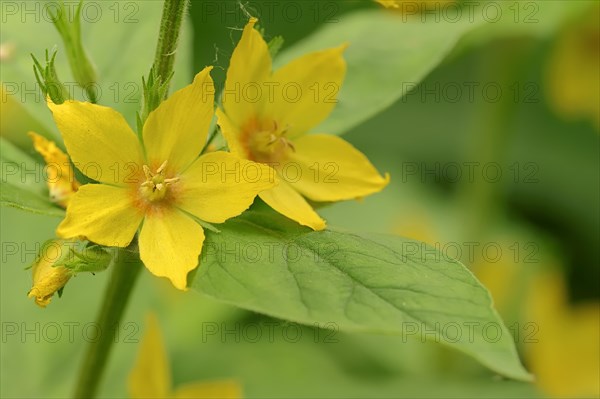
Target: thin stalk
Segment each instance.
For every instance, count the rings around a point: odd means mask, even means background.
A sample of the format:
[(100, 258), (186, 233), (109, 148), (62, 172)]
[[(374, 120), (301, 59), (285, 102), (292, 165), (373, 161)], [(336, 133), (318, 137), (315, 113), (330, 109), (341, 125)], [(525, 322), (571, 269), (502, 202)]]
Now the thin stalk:
[[(97, 340), (89, 345), (79, 376), (74, 394), (74, 398), (94, 398), (100, 384), (118, 330), (118, 326), (126, 308), (142, 264), (137, 252), (124, 249), (119, 249), (112, 268), (113, 272), (105, 294), (104, 301), (97, 319), (97, 325), (100, 329), (101, 333)], [(158, 72), (161, 83), (167, 82), (173, 72), (173, 68), (178, 39), (184, 15), (188, 5), (188, 0), (165, 0), (159, 34), (157, 49), (153, 67)], [(169, 91), (165, 90), (165, 98)]]
[[(518, 78), (527, 64), (526, 49), (514, 45), (506, 44), (491, 55), (486, 54), (485, 58), (481, 60), (482, 80), (494, 78), (504, 90), (503, 94), (499, 102), (482, 101), (478, 108), (478, 112), (473, 125), (474, 133), (465, 158), (470, 162), (478, 162), (479, 168), (495, 163), (502, 165), (507, 158), (507, 148), (512, 138), (512, 126), (518, 106), (513, 94), (507, 88), (514, 80)], [(475, 182), (465, 181), (459, 189), (457, 199), (463, 212), (462, 239), (466, 241), (481, 240), (486, 228), (497, 213), (502, 193), (503, 184), (483, 181), (480, 175)]]
[(118, 328), (142, 265), (138, 253), (123, 249), (119, 249), (112, 268), (112, 275), (106, 290), (102, 307), (96, 321), (100, 333), (98, 339), (90, 343), (80, 372), (74, 396), (76, 398), (94, 398), (103, 375)]
[(216, 138), (218, 134), (218, 129), (215, 125), (215, 127), (211, 132), (207, 141), (201, 152), (201, 155), (208, 151), (209, 147)]

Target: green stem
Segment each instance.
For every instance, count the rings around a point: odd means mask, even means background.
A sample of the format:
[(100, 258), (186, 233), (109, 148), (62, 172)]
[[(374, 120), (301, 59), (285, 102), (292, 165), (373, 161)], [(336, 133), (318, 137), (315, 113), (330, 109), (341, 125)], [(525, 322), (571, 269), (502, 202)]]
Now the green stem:
[[(95, 398), (110, 352), (112, 345), (115, 341), (119, 323), (126, 308), (131, 293), (142, 264), (138, 253), (125, 249), (119, 249), (113, 265), (113, 273), (107, 289), (102, 307), (97, 320), (101, 333), (97, 341), (91, 343), (89, 347), (79, 375), (74, 397), (79, 398)], [(160, 75), (161, 82), (167, 82), (172, 74), (177, 43), (184, 13), (188, 5), (188, 0), (165, 0), (160, 28), (157, 50), (153, 67)]]
[(201, 152), (201, 155), (205, 153), (208, 149), (217, 136), (218, 134), (218, 129), (215, 125), (215, 127), (210, 134), (208, 139), (206, 143)]
[[(189, 0), (165, 0), (164, 4), (159, 37), (157, 45), (153, 68), (159, 77), (161, 84), (167, 83), (172, 73), (173, 69), (178, 41), (184, 16), (189, 4)], [(169, 91), (165, 90), (165, 99)]]
[(74, 396), (76, 398), (94, 398), (101, 380), (112, 346), (118, 332), (119, 325), (142, 265), (138, 254), (125, 249), (119, 249), (112, 266), (113, 272), (105, 293), (104, 301), (96, 322), (100, 332), (98, 339), (90, 343), (80, 372)]
[[(510, 142), (512, 130), (511, 126), (517, 107), (513, 94), (507, 89), (521, 74), (527, 59), (525, 49), (510, 42), (501, 47), (496, 48), (493, 54), (485, 54), (481, 62), (480, 81), (495, 81), (500, 83), (504, 90), (501, 100), (497, 103), (482, 101), (478, 108), (477, 116), (474, 121), (472, 139), (466, 149), (467, 153), (465, 158), (470, 162), (477, 162), (479, 168), (494, 163), (503, 164), (506, 159), (507, 147)], [(498, 209), (502, 192), (502, 184), (483, 181), (482, 177), (478, 175), (476, 181), (465, 181), (459, 189), (457, 198), (463, 213), (462, 238), (466, 241), (481, 240)]]

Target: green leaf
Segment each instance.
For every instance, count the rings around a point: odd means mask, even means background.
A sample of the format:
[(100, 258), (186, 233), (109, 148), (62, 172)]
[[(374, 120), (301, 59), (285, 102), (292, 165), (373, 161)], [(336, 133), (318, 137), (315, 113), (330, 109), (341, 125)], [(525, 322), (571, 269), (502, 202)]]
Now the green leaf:
[(212, 297), (240, 307), (300, 323), (335, 323), (342, 330), (396, 334), (412, 338), (433, 340), (462, 351), (496, 372), (508, 377), (523, 380), (530, 380), (530, 376), (521, 365), (511, 336), (494, 309), (489, 293), (461, 263), (447, 258), (425, 244), (394, 236), (353, 234), (332, 230), (317, 232), (301, 227), (269, 210), (253, 210), (221, 226), (219, 235), (207, 230), (200, 266), (190, 277), (190, 286)]
[(44, 166), (9, 141), (0, 136), (0, 161), (2, 168), (2, 183), (6, 182), (19, 187), (23, 190), (33, 192), (42, 196), (47, 196), (48, 192), (44, 178)]
[(282, 53), (275, 63), (280, 66), (308, 52), (336, 46), (346, 42), (350, 44), (344, 55), (348, 65), (347, 75), (339, 93), (337, 105), (333, 112), (315, 131), (334, 134), (341, 134), (387, 108), (423, 79), (434, 67), (438, 65), (453, 48), (462, 35), (481, 24), (467, 21), (456, 22), (422, 23), (419, 18), (405, 20), (401, 15), (384, 9), (380, 10), (362, 11), (341, 17), (339, 22), (327, 25), (316, 33)]
[(51, 203), (48, 199), (40, 195), (5, 182), (3, 180), (0, 192), (0, 206), (5, 207), (13, 207), (21, 210), (44, 215), (63, 217), (65, 212), (60, 208)]
[[(122, 113), (134, 128), (136, 120), (136, 113), (140, 108), (140, 101), (142, 94), (142, 76), (147, 73), (153, 62), (162, 10), (162, 2), (128, 1), (124, 2), (84, 2), (81, 9), (82, 19), (81, 26), (83, 46), (95, 65), (98, 76), (97, 84), (99, 104), (112, 107)], [(88, 100), (85, 90), (77, 85), (72, 75), (62, 41), (52, 22), (48, 12), (56, 9), (56, 1), (39, 1), (16, 3), (14, 12), (6, 14), (0, 29), (3, 42), (10, 43), (14, 50), (2, 64), (0, 75), (6, 94), (12, 94), (17, 101), (23, 103), (32, 114), (50, 131), (57, 132), (34, 75), (29, 54), (43, 54), (45, 49), (57, 46), (56, 70), (67, 88), (76, 100)], [(172, 86), (174, 90), (191, 83), (191, 27), (186, 23), (180, 37)], [(72, 2), (67, 8), (69, 13), (74, 12)], [(40, 10), (28, 14), (25, 10)]]

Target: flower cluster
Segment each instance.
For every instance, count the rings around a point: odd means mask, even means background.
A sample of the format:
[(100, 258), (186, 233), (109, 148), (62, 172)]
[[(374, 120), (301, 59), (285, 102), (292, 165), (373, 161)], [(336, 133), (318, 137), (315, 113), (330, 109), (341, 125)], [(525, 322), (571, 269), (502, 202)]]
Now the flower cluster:
[[(69, 197), (61, 196), (60, 200), (66, 205), (66, 216), (57, 229), (58, 237), (84, 239), (103, 246), (126, 247), (137, 241), (141, 260), (152, 274), (169, 278), (176, 288), (186, 289), (188, 273), (197, 266), (205, 237), (203, 225), (223, 222), (242, 213), (258, 196), (276, 211), (315, 230), (325, 229), (325, 224), (306, 199), (322, 202), (359, 198), (381, 190), (390, 178), (381, 176), (364, 155), (342, 139), (331, 135), (306, 133), (328, 116), (335, 104), (311, 93), (311, 86), (331, 83), (340, 88), (345, 75), (344, 46), (310, 53), (274, 72), (267, 44), (254, 26), (258, 20), (252, 18), (243, 30), (242, 38), (233, 53), (228, 71), (225, 92), (252, 84), (283, 85), (292, 82), (299, 88), (299, 96), (292, 102), (277, 94), (268, 100), (248, 101), (242, 98), (236, 102), (224, 97), (217, 111), (210, 66), (196, 75), (192, 84), (174, 93), (149, 114), (138, 137), (119, 112), (103, 106), (70, 100), (60, 104), (48, 103), (72, 161), (76, 166), (94, 164), (95, 168), (80, 168), (94, 183), (70, 186)], [(218, 119), (217, 123), (231, 151), (204, 151), (215, 114)], [(310, 178), (317, 173), (325, 174), (327, 163), (336, 165), (337, 172), (334, 180)], [(292, 163), (300, 169), (299, 178), (291, 181), (282, 173)]]

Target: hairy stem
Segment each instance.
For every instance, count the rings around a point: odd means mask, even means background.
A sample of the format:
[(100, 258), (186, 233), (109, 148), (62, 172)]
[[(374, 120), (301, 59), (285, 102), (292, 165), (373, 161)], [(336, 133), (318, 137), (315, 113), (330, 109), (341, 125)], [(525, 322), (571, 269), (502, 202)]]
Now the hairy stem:
[[(178, 41), (184, 16), (189, 4), (189, 0), (165, 0), (164, 4), (159, 37), (156, 50), (155, 59), (153, 67), (159, 77), (161, 84), (167, 83), (172, 73), (173, 69)], [(165, 91), (166, 98), (168, 91)]]

